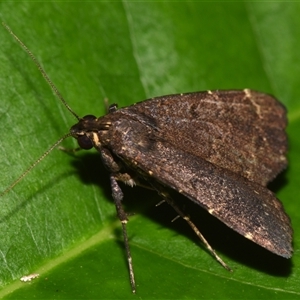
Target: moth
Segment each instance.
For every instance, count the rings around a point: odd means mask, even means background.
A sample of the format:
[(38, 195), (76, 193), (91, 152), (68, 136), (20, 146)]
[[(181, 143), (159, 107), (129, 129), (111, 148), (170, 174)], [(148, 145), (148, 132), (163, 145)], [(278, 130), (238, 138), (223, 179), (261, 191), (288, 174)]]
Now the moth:
[(62, 137), (1, 194), (1, 197), (14, 187), (38, 163), (66, 138), (71, 137), (77, 139), (80, 148), (87, 150), (93, 148), (97, 149), (105, 166), (109, 170), (112, 194), (118, 217), (121, 221), (125, 247), (127, 255), (132, 292), (136, 293), (136, 286), (126, 227), (129, 218), (122, 205), (123, 195), (119, 181), (131, 186), (143, 185), (154, 190), (187, 222), (211, 253), (224, 268), (231, 270), (210, 246), (192, 221), (179, 207), (169, 194), (168, 189), (173, 189), (206, 210), (225, 224), (243, 236), (279, 256), (290, 258), (292, 254), (292, 230), (290, 220), (280, 202), (267, 186), (287, 165), (287, 137), (285, 131), (287, 123), (285, 107), (272, 96), (248, 89), (243, 90), (209, 91), (170, 95), (150, 99), (117, 110), (117, 105), (111, 105), (107, 114), (101, 117), (88, 115), (81, 118), (70, 108), (48, 76), (29, 50), (10, 29), (7, 25), (3, 24), (30, 56), (50, 86), (67, 109), (77, 118), (78, 122), (72, 126), (69, 133)]

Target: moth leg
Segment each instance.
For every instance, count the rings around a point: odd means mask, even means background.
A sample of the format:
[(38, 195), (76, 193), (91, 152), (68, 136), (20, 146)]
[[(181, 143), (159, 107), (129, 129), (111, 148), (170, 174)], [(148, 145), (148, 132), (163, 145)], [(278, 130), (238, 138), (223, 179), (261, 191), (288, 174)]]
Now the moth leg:
[[(206, 247), (211, 254), (226, 270), (231, 271), (233, 270), (218, 256), (218, 255), (215, 251), (210, 245), (193, 222), (191, 221), (190, 217), (183, 212), (172, 199), (169, 195), (162, 187), (155, 184), (153, 185), (152, 185), (155, 189), (163, 198), (177, 213), (181, 218), (185, 220), (199, 238)], [(177, 219), (179, 217), (174, 217), (173, 221)]]
[(128, 221), (127, 215), (122, 205), (123, 195), (123, 193), (120, 187), (117, 182), (116, 178), (112, 174), (110, 177), (112, 193), (112, 196), (115, 204), (118, 217), (121, 222), (122, 226), (123, 237), (126, 251), (129, 269), (130, 281), (132, 289), (132, 292), (135, 293), (136, 291), (136, 287), (133, 268), (132, 259), (129, 244), (127, 232), (126, 227), (126, 225)]

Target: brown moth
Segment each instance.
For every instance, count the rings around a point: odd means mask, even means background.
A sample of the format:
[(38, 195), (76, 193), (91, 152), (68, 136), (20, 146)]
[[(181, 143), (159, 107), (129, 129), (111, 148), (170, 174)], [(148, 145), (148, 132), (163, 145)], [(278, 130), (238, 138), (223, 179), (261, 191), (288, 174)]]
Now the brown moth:
[(80, 147), (87, 150), (94, 147), (98, 150), (104, 164), (109, 171), (113, 198), (122, 227), (129, 268), (132, 292), (136, 292), (136, 287), (126, 228), (128, 217), (122, 206), (123, 194), (118, 182), (123, 182), (131, 186), (142, 184), (158, 192), (191, 227), (213, 255), (226, 269), (231, 270), (210, 246), (191, 220), (182, 211), (168, 193), (168, 188), (174, 189), (205, 209), (235, 231), (277, 255), (287, 258), (292, 256), (292, 232), (290, 220), (278, 198), (265, 186), (272, 180), (287, 166), (287, 139), (285, 128), (287, 123), (285, 108), (272, 96), (247, 89), (243, 90), (212, 91), (162, 96), (151, 99), (120, 109), (115, 105), (110, 106), (109, 113), (101, 117), (90, 115), (80, 118), (73, 112), (27, 47), (16, 37), (8, 27), (4, 24), (7, 29), (29, 54), (50, 86), (64, 105), (77, 118), (78, 123), (71, 127), (70, 132), (61, 138), (0, 195), (2, 196), (14, 187), (25, 175), (63, 140), (71, 136), (76, 138)]

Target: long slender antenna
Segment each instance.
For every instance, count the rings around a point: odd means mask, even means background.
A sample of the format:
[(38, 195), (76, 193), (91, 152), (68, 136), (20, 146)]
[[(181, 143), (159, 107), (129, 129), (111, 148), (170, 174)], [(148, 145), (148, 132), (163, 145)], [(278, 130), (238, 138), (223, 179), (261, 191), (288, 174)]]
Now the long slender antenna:
[[(46, 73), (45, 71), (32, 53), (26, 46), (13, 32), (3, 21), (2, 24), (5, 28), (15, 39), (22, 47), (27, 53), (33, 61), (43, 76), (44, 78), (58, 98), (69, 111), (72, 115), (74, 115), (77, 120), (80, 120), (80, 118), (71, 108), (64, 99), (54, 84), (50, 79)], [(0, 197), (4, 196), (7, 193), (25, 177), (34, 167), (38, 164), (58, 145), (66, 138), (71, 136), (71, 132), (62, 137), (57, 141), (43, 154), (31, 165), (8, 187), (2, 192), (0, 193)]]
[(3, 21), (2, 24), (6, 29), (15, 39), (22, 47), (27, 53), (31, 58), (43, 76), (47, 83), (48, 83), (52, 90), (63, 104), (70, 112), (73, 116), (74, 115), (77, 120), (80, 120), (80, 118), (71, 108), (67, 103), (54, 84), (50, 79), (46, 73), (45, 71), (32, 53), (27, 47), (14, 33)]
[(7, 193), (24, 178), (35, 166), (39, 163), (58, 145), (65, 139), (71, 136), (71, 133), (68, 133), (62, 137), (57, 141), (45, 152), (29, 167), (8, 187), (2, 192), (0, 193), (0, 197), (4, 196)]

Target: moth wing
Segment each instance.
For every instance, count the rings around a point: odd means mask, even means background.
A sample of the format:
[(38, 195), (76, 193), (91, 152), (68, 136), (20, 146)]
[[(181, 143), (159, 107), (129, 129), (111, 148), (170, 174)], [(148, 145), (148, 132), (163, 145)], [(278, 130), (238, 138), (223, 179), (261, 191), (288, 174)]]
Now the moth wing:
[(205, 209), (228, 226), (247, 238), (276, 254), (287, 258), (291, 256), (292, 252), (291, 242), (292, 238), (292, 231), (289, 218), (285, 213), (281, 203), (270, 190), (264, 187), (223, 168), (217, 166), (203, 159), (176, 148), (170, 143), (162, 139), (158, 139), (154, 130), (135, 120), (126, 119), (119, 119), (114, 129), (113, 136), (117, 138), (111, 140), (111, 151), (120, 158), (129, 168), (133, 168), (146, 179), (150, 176), (159, 182), (178, 191)]
[(285, 108), (276, 99), (269, 95), (249, 90), (233, 90), (227, 91), (200, 92), (185, 94), (170, 95), (147, 100), (120, 110), (121, 112), (154, 129), (157, 137), (164, 139), (176, 149), (180, 149), (193, 155), (208, 161), (213, 164), (229, 170), (250, 180), (265, 186), (270, 181), (281, 171), (286, 167), (287, 138), (285, 128), (287, 123)]

